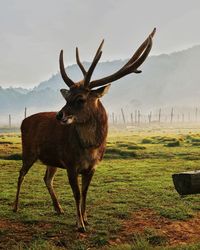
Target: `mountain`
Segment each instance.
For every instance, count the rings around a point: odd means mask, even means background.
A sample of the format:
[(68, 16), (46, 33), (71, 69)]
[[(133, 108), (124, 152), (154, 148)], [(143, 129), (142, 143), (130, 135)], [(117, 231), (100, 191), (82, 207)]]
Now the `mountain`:
[[(200, 76), (199, 71), (200, 45), (181, 51), (168, 54), (163, 54), (156, 56), (150, 56), (141, 68), (143, 72), (140, 74), (132, 74), (121, 79), (113, 83), (107, 95), (103, 98), (103, 102), (109, 112), (120, 112), (121, 107), (127, 112), (132, 112), (136, 109), (140, 109), (146, 112), (160, 108), (169, 108), (173, 107), (182, 108), (192, 108), (200, 106)], [(19, 88), (12, 88), (4, 89), (0, 87), (0, 117), (6, 117), (9, 113), (13, 114), (14, 118), (23, 118), (24, 107), (26, 106), (29, 114), (41, 111), (47, 111), (58, 110), (66, 103), (60, 94), (59, 89), (67, 87), (57, 72), (48, 80), (41, 83), (31, 90)], [(118, 60), (99, 63), (94, 73), (93, 79), (97, 79), (111, 74), (117, 70), (128, 61), (126, 60)], [(71, 78), (76, 81), (80, 80), (82, 77), (81, 73), (77, 65), (70, 65), (66, 70)], [(83, 62), (84, 65), (87, 69), (91, 63)]]

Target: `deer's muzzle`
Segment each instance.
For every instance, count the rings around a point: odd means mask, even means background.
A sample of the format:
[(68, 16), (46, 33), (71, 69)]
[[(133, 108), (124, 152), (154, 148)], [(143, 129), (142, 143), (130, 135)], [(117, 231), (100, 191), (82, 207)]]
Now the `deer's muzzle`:
[(62, 125), (63, 124), (72, 124), (75, 120), (75, 116), (71, 115), (68, 115), (66, 116), (63, 111), (59, 111), (56, 116), (56, 119), (60, 121)]

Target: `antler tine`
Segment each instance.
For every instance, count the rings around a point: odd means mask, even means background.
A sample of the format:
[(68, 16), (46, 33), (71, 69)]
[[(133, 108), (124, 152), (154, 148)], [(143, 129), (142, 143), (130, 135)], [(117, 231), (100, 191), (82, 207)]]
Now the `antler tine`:
[(85, 81), (84, 84), (85, 86), (89, 86), (92, 74), (102, 54), (102, 51), (101, 50), (104, 43), (104, 39), (103, 39), (99, 47), (98, 48), (93, 60), (89, 69), (85, 77)]
[(76, 47), (76, 60), (78, 65), (82, 72), (84, 76), (85, 77), (87, 73), (87, 72), (84, 67), (82, 63), (80, 62), (79, 53), (78, 47)]
[(68, 87), (72, 87), (70, 86), (74, 85), (74, 83), (67, 75), (65, 71), (65, 68), (63, 58), (63, 50), (61, 50), (59, 58), (60, 72), (62, 77), (64, 81), (68, 86)]
[(149, 39), (150, 36), (152, 39), (156, 31), (156, 28), (153, 29), (153, 30), (147, 38), (140, 46), (136, 51), (129, 61), (124, 65), (122, 69), (131, 64), (139, 58), (139, 57), (145, 49), (147, 47)]
[(95, 57), (98, 56), (98, 55), (100, 52), (102, 48), (104, 43), (104, 39), (103, 39), (97, 50), (97, 53), (96, 51)]
[(155, 27), (149, 36), (152, 38), (154, 37), (152, 36), (154, 36), (156, 32), (156, 28)]
[(137, 69), (145, 60), (147, 57), (152, 47), (152, 39), (156, 31), (155, 27), (154, 29), (147, 38), (142, 44), (136, 51), (129, 61), (119, 70), (115, 73), (107, 77), (102, 78), (98, 80), (95, 80), (91, 82), (89, 87), (92, 89), (92, 88), (100, 86), (105, 85), (112, 82), (117, 80), (126, 75), (132, 73), (141, 73), (141, 71)]
[(130, 65), (127, 67), (132, 68), (133, 71), (131, 72), (135, 72), (136, 69), (136, 73), (140, 73), (143, 71), (138, 71), (137, 68), (144, 62), (148, 55), (152, 47), (152, 39), (150, 35), (148, 39), (148, 44), (145, 50), (141, 56), (135, 61)]

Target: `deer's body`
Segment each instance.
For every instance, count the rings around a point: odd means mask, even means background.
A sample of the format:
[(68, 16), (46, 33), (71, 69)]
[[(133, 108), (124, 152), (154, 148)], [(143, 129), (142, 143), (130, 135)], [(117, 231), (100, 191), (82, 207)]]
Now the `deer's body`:
[[(23, 120), (21, 127), (23, 159), (23, 165), (21, 169), (18, 184), (18, 190), (14, 208), (14, 212), (18, 210), (19, 191), (24, 177), (36, 160), (39, 160), (47, 166), (47, 168), (44, 180), (52, 199), (54, 208), (57, 213), (63, 213), (61, 205), (60, 205), (53, 188), (53, 179), (56, 172), (57, 168), (62, 168), (67, 170), (69, 180), (77, 205), (77, 222), (79, 230), (85, 231), (85, 224), (87, 224), (86, 205), (86, 197), (89, 185), (95, 170), (96, 164), (101, 161), (105, 150), (106, 140), (108, 127), (107, 122), (107, 114), (100, 100), (91, 99), (90, 105), (94, 108), (87, 114), (87, 119), (80, 123), (71, 124), (68, 126), (63, 125), (56, 117), (57, 113), (53, 112), (46, 112), (35, 114)], [(82, 176), (82, 190), (79, 189), (78, 176), (80, 173)]]
[(63, 168), (69, 171), (76, 171), (80, 174), (85, 171), (89, 171), (102, 159), (105, 148), (107, 132), (107, 115), (100, 101), (95, 111), (89, 121), (80, 125), (76, 125), (63, 126), (56, 118), (56, 113), (52, 112), (38, 113), (27, 118), (23, 121), (21, 126), (22, 138), (23, 159), (24, 163), (34, 162), (38, 159), (40, 160), (46, 165), (58, 168)]
[[(107, 133), (107, 116), (104, 108), (99, 99), (108, 91), (111, 82), (115, 81), (128, 74), (141, 72), (138, 68), (146, 59), (152, 47), (152, 38), (155, 32), (155, 28), (153, 31), (124, 66), (115, 73), (107, 77), (97, 80), (91, 81), (92, 74), (102, 54), (102, 50), (103, 40), (98, 49), (91, 65), (87, 72), (80, 61), (79, 56), (78, 49), (76, 49), (76, 60), (84, 76), (83, 80), (76, 83), (71, 80), (66, 73), (63, 60), (63, 50), (60, 54), (60, 69), (62, 77), (69, 89), (61, 89), (61, 92), (66, 101), (66, 105), (57, 114), (53, 112), (38, 113), (27, 118), (23, 121), (21, 128), (22, 136), (23, 164), (19, 174), (16, 198), (14, 205), (14, 211), (18, 210), (19, 193), (24, 177), (37, 159), (41, 160), (47, 167), (44, 180), (53, 202), (54, 209), (59, 213), (63, 212), (53, 188), (53, 179), (56, 172), (57, 168), (63, 168), (67, 170), (68, 178), (72, 189), (76, 204), (77, 214), (77, 223), (79, 230), (84, 231), (87, 223), (86, 206), (86, 198), (88, 189), (94, 173), (96, 164), (102, 159), (105, 148)], [(80, 189), (78, 176), (82, 175), (82, 184)], [(96, 89), (93, 88), (100, 87)]]

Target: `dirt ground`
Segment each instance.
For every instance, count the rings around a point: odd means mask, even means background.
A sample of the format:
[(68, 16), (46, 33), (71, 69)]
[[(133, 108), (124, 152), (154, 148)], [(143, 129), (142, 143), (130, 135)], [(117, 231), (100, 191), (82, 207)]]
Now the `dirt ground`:
[[(199, 241), (200, 229), (200, 212), (195, 217), (190, 219), (186, 221), (174, 221), (160, 216), (154, 212), (148, 209), (144, 209), (133, 213), (130, 219), (122, 221), (122, 229), (115, 240), (108, 242), (113, 245), (130, 242), (134, 235), (138, 235), (145, 234), (147, 230), (153, 230), (154, 234), (160, 237), (165, 237), (167, 245), (179, 245), (186, 244)], [(28, 225), (18, 222), (1, 219), (0, 222), (0, 249), (3, 249), (9, 246), (15, 245), (16, 243), (21, 242), (28, 244), (33, 240), (35, 236), (53, 227), (51, 224), (42, 222), (35, 225)], [(47, 238), (53, 242), (59, 239), (59, 237), (63, 237), (63, 232), (60, 232), (56, 235), (49, 235)], [(87, 239), (89, 236), (89, 234), (81, 234), (75, 233), (79, 239)]]
[(199, 241), (200, 229), (200, 212), (195, 217), (190, 219), (186, 221), (175, 221), (162, 217), (158, 215), (154, 212), (150, 210), (144, 209), (146, 210), (141, 210), (133, 213), (131, 219), (123, 222), (123, 230), (120, 237), (123, 241), (128, 239), (131, 235), (145, 233), (146, 229), (152, 229), (156, 235), (162, 236), (166, 238), (168, 245), (177, 245), (190, 243)]

